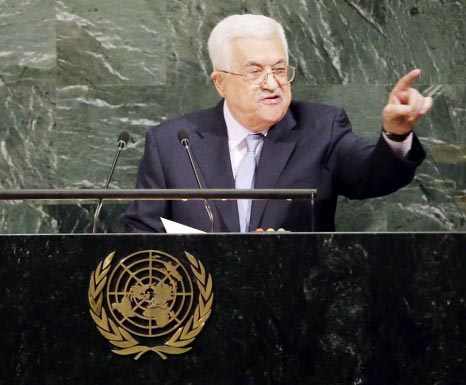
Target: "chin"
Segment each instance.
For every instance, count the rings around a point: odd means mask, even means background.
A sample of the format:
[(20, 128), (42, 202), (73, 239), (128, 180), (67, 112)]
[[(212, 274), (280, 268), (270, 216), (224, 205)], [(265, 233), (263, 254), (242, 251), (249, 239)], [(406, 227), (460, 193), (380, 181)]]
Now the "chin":
[(282, 120), (286, 113), (286, 109), (285, 112), (283, 109), (277, 110), (271, 109), (268, 111), (264, 111), (264, 112), (261, 117), (261, 118), (271, 126), (277, 123), (281, 120)]

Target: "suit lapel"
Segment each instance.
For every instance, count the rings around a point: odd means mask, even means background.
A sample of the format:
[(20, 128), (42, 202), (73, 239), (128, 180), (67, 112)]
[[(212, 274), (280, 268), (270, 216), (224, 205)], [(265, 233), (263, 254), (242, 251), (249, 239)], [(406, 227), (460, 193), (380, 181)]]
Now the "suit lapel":
[[(202, 180), (204, 184), (204, 188), (210, 188), (235, 189), (234, 178), (232, 172), (228, 144), (228, 137), (226, 125), (223, 114), (223, 101), (216, 106), (212, 112), (201, 117), (198, 121), (194, 120), (193, 122), (196, 126), (196, 134), (192, 136), (191, 143), (191, 149), (196, 162), (199, 168)], [(236, 201), (232, 200), (220, 201), (220, 200), (213, 201), (218, 213), (222, 218), (225, 225), (230, 232), (239, 232), (239, 221)]]
[[(282, 172), (296, 144), (297, 136), (291, 129), (297, 124), (289, 110), (284, 118), (280, 122), (270, 129), (265, 139), (256, 173), (256, 179), (255, 188), (259, 189), (264, 188), (274, 188), (280, 175)], [(257, 200), (252, 202), (250, 225), (250, 229), (253, 230), (257, 228), (264, 211), (267, 204), (267, 200)]]

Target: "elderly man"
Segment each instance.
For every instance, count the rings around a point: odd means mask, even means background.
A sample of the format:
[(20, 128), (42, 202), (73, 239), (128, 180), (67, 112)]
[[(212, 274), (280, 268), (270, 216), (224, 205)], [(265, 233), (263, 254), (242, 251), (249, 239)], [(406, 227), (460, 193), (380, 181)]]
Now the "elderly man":
[[(144, 154), (141, 161), (137, 178), (137, 188), (197, 188), (197, 183), (184, 148), (179, 143), (178, 133), (182, 130), (189, 136), (191, 151), (204, 188), (316, 188), (318, 192), (315, 205), (314, 224), (315, 231), (335, 231), (335, 212), (338, 195), (359, 199), (386, 195), (409, 183), (425, 155), (420, 143), (412, 131), (417, 120), (431, 108), (433, 99), (424, 97), (410, 85), (420, 74), (420, 70), (413, 70), (402, 78), (391, 92), (383, 112), (382, 132), (377, 143), (372, 144), (360, 139), (353, 134), (348, 118), (342, 109), (331, 106), (292, 101), (291, 83), (295, 75), (295, 68), (289, 65), (287, 44), (283, 29), (275, 20), (259, 15), (233, 15), (221, 21), (213, 30), (209, 39), (209, 52), (213, 67), (211, 78), (222, 99), (215, 108), (192, 113), (180, 118), (164, 122), (147, 133)], [(290, 231), (311, 231), (311, 206), (305, 201), (243, 201), (211, 201), (214, 220), (214, 231), (225, 232), (253, 231), (258, 228), (283, 228)], [(131, 205), (124, 220), (128, 232), (164, 232), (160, 216), (209, 232), (212, 225), (201, 201), (137, 201)]]

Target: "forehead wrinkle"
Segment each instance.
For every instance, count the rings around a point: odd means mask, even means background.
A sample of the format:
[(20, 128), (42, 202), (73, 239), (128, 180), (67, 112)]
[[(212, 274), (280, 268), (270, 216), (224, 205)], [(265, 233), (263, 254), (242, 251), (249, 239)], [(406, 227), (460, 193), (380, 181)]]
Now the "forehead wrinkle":
[[(266, 66), (262, 63), (257, 62), (252, 60), (248, 60), (244, 65), (245, 66), (254, 66), (263, 67)], [(285, 59), (279, 59), (277, 62), (271, 65), (272, 67), (275, 66), (279, 64), (286, 63)]]

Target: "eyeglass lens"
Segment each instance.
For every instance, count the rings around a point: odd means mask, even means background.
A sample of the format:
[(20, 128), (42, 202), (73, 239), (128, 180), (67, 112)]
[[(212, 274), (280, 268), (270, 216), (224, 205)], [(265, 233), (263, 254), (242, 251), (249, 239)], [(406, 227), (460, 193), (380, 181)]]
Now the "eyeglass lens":
[(265, 70), (261, 71), (256, 71), (246, 74), (246, 77), (250, 84), (254, 86), (259, 86), (267, 81), (268, 76), (274, 76), (277, 81), (281, 83), (286, 83), (290, 82), (294, 79), (295, 71), (293, 67), (287, 66), (288, 67), (278, 68), (274, 69), (271, 74)]

